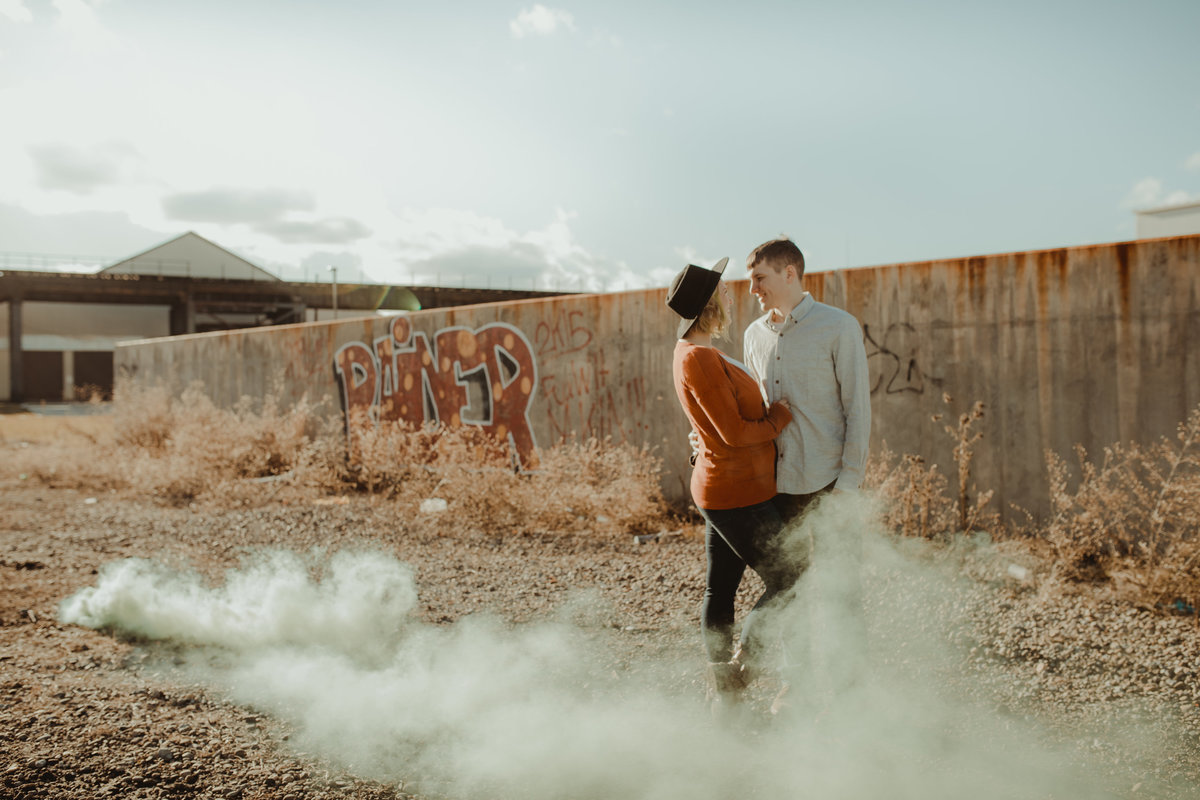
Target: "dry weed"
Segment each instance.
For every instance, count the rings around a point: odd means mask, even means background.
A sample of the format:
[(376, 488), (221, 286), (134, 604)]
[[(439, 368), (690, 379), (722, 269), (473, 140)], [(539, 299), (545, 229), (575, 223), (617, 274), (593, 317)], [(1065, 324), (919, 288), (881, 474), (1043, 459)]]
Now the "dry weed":
[[(994, 526), (998, 520), (995, 514), (988, 514), (985, 510), (993, 495), (993, 490), (977, 493), (973, 504), (970, 498), (970, 466), (974, 456), (974, 445), (983, 438), (983, 432), (973, 431), (973, 425), (984, 417), (984, 403), (976, 400), (970, 412), (961, 414), (957, 426), (945, 425), (944, 430), (955, 442), (953, 457), (957, 466), (957, 490), (958, 530), (964, 532), (976, 530), (981, 526)], [(948, 405), (953, 402), (953, 397), (943, 393), (943, 401)], [(940, 421), (942, 414), (934, 415), (934, 421)]]
[(246, 506), (287, 499), (301, 502), (349, 492), (365, 493), (418, 515), (423, 500), (445, 500), (444, 526), (501, 532), (588, 530), (659, 531), (671, 520), (659, 483), (661, 463), (649, 450), (593, 440), (563, 444), (539, 452), (536, 470), (518, 471), (509, 447), (479, 427), (414, 426), (403, 422), (374, 423), (363, 415), (351, 419), (350, 431), (304, 402), (283, 410), (272, 396), (257, 402), (245, 397), (234, 409), (217, 408), (197, 385), (176, 396), (165, 388), (120, 388), (108, 435), (72, 438), (51, 449), (41, 448), (27, 466), (30, 475), (50, 485), (145, 494), (171, 504), (206, 502)]
[(661, 462), (647, 449), (595, 440), (562, 443), (538, 452), (535, 470), (517, 470), (508, 446), (477, 427), (414, 426), (400, 422), (386, 422), (373, 426), (364, 419), (355, 420), (350, 456), (346, 463), (345, 482), (356, 488), (419, 506), (422, 500), (444, 500), (449, 520), (476, 529), (499, 532), (575, 530), (585, 528), (639, 533), (660, 530), (670, 514), (660, 489)]
[(1049, 451), (1046, 456), (1053, 515), (1039, 534), (1055, 548), (1058, 564), (1066, 577), (1076, 580), (1104, 580), (1117, 574), (1134, 587), (1140, 601), (1154, 608), (1167, 607), (1194, 614), (1200, 606), (1200, 534), (1200, 406), (1178, 425), (1175, 438), (1164, 437), (1152, 445), (1114, 445), (1104, 449), (1100, 463), (1090, 461), (1082, 447), (1075, 448), (1080, 472), (1076, 479), (1064, 460)]
[[(63, 434), (34, 448), (14, 436), (18, 423), (7, 423), (3, 433), (14, 455), (7, 467), (52, 485), (147, 494), (172, 504), (199, 501), (256, 505), (286, 496), (310, 502), (322, 495), (361, 492), (418, 515), (423, 500), (444, 500), (443, 527), (509, 533), (575, 530), (658, 531), (674, 522), (660, 489), (661, 461), (648, 449), (594, 440), (570, 442), (539, 451), (536, 469), (517, 471), (508, 447), (474, 426), (451, 428), (353, 420), (349, 439), (342, 425), (303, 402), (284, 410), (271, 397), (259, 402), (244, 400), (234, 409), (219, 409), (195, 386), (176, 397), (163, 388), (119, 390), (114, 413), (100, 420), (56, 421)], [(1179, 426), (1176, 436), (1147, 446), (1131, 444), (1106, 447), (1098, 463), (1077, 447), (1077, 474), (1053, 452), (1045, 456), (1052, 515), (1025, 532), (1030, 548), (1043, 541), (1052, 551), (1055, 581), (1110, 581), (1130, 598), (1151, 607), (1195, 613), (1200, 606), (1200, 406)], [(969, 469), (982, 434), (975, 428), (985, 415), (981, 403), (944, 428), (955, 442), (956, 479), (952, 490), (948, 477), (916, 455), (897, 455), (885, 447), (869, 464), (865, 484), (884, 499), (884, 523), (900, 534), (950, 542), (960, 533), (982, 529), (1017, 542), (1016, 529), (1002, 530), (987, 507), (993, 493), (972, 487)]]
[(888, 529), (905, 536), (943, 539), (951, 534), (955, 516), (953, 503), (946, 494), (947, 480), (938, 470), (937, 465), (926, 467), (923, 457), (912, 455), (899, 456), (888, 448), (885, 441), (881, 453), (871, 457), (863, 484), (883, 499), (883, 520)]
[(79, 385), (75, 385), (72, 392), (74, 400), (79, 401), (86, 402), (93, 405), (97, 405), (111, 399), (111, 393), (98, 385), (89, 383)]
[(28, 458), (24, 471), (47, 484), (99, 491), (138, 491), (172, 503), (183, 503), (207, 494), (215, 494), (237, 480), (278, 474), (298, 464), (312, 444), (309, 432), (320, 427), (313, 409), (302, 402), (284, 412), (271, 397), (257, 404), (245, 399), (235, 410), (220, 410), (195, 386), (175, 398), (166, 388), (118, 389), (119, 401), (102, 435), (83, 434), (80, 438), (62, 437)]
[[(975, 492), (975, 500), (971, 501), (970, 466), (975, 454), (974, 445), (983, 438), (982, 432), (973, 430), (975, 423), (984, 418), (984, 404), (976, 401), (970, 412), (961, 414), (957, 426), (944, 425), (944, 429), (955, 442), (953, 454), (957, 468), (957, 491), (954, 500), (947, 496), (948, 479), (938, 471), (938, 465), (927, 466), (923, 457), (909, 454), (898, 457), (884, 442), (882, 453), (871, 458), (863, 484), (885, 500), (884, 521), (888, 528), (903, 535), (945, 539), (957, 534), (983, 529), (992, 530), (998, 526), (999, 516), (986, 510), (994, 491)], [(953, 404), (953, 397), (944, 393), (943, 403)], [(943, 414), (932, 415), (932, 421), (941, 422)]]
[(972, 428), (984, 416), (982, 404), (976, 403), (970, 412), (960, 415), (957, 425), (943, 427), (955, 439), (954, 457), (958, 468), (956, 492), (951, 496), (946, 478), (917, 455), (898, 456), (886, 447), (869, 462), (865, 484), (883, 499), (883, 522), (897, 534), (951, 542), (958, 534), (981, 529), (1024, 548), (1031, 557), (1052, 565), (1043, 585), (1107, 584), (1113, 594), (1153, 609), (1194, 614), (1200, 613), (1200, 406), (1191, 412), (1172, 438), (1165, 437), (1153, 445), (1119, 444), (1105, 448), (1098, 463), (1081, 447), (1076, 447), (1077, 475), (1060, 455), (1045, 453), (1051, 514), (1048, 520), (1036, 520), (1027, 514), (1025, 523), (1000, 527), (997, 515), (986, 510), (993, 492), (980, 492), (970, 486), (970, 465), (982, 434)]

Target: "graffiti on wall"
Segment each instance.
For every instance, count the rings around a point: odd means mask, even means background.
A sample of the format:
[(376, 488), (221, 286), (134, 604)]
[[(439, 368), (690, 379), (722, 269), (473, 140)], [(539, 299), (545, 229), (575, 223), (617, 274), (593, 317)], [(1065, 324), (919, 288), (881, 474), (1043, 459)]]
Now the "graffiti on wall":
[(584, 311), (560, 309), (550, 320), (543, 320), (538, 323), (534, 337), (537, 348), (538, 357), (544, 361), (551, 360), (580, 351), (587, 347), (595, 338), (593, 331), (584, 323)]
[(536, 444), (527, 414), (538, 383), (537, 366), (530, 343), (519, 329), (505, 323), (490, 323), (474, 330), (456, 325), (437, 331), (432, 345), (424, 332), (414, 332), (406, 315), (393, 318), (388, 333), (370, 343), (348, 342), (335, 353), (333, 367), (346, 420), (348, 435), (352, 435), (352, 418), (361, 414), (372, 423), (401, 420), (416, 424), (440, 422), (449, 426), (476, 425), (510, 444), (521, 468), (530, 465)]
[(888, 395), (905, 393), (924, 394), (927, 383), (940, 388), (944, 380), (925, 373), (918, 362), (915, 329), (910, 323), (904, 322), (889, 324), (880, 335), (877, 329), (874, 333), (868, 324), (863, 325), (868, 364), (873, 374), (871, 395), (881, 391)]
[(540, 321), (534, 335), (538, 359), (544, 364), (571, 355), (570, 364), (542, 377), (540, 387), (548, 412), (549, 431), (553, 442), (563, 442), (576, 435), (586, 438), (611, 439), (615, 442), (641, 442), (649, 425), (647, 419), (647, 389), (644, 375), (622, 380), (606, 361), (605, 348), (589, 347), (596, 338), (595, 332), (586, 324), (584, 311), (564, 309), (548, 320)]
[(576, 434), (584, 438), (611, 439), (616, 442), (642, 441), (644, 431), (649, 429), (646, 412), (646, 384), (643, 375), (624, 380), (614, 379), (606, 363), (605, 350), (597, 348), (587, 352), (585, 358), (575, 360), (569, 368), (541, 378), (541, 390), (548, 409), (549, 430), (553, 441), (564, 441)]

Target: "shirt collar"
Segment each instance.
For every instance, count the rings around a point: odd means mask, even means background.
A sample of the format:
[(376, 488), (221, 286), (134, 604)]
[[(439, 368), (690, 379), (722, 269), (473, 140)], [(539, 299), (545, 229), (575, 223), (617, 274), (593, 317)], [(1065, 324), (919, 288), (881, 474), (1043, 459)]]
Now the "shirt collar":
[(796, 305), (782, 322), (772, 322), (770, 313), (767, 314), (764, 319), (766, 323), (772, 330), (780, 331), (794, 324), (799, 323), (802, 318), (810, 312), (815, 305), (815, 301), (810, 293), (805, 292), (799, 303)]

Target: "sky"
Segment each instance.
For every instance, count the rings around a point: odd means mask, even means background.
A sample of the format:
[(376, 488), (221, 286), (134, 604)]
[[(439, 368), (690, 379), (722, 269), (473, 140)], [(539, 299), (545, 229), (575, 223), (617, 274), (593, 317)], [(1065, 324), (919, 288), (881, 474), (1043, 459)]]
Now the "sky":
[(286, 279), (352, 281), (605, 291), (665, 285), (686, 262), (708, 266), (724, 255), (738, 265), (757, 244), (783, 234), (797, 241), (812, 271), (1134, 239), (1134, 210), (1200, 199), (1200, 4), (1192, 0), (1012, 0), (1008, 2), (746, 0), (741, 3), (572, 0), (437, 3), (289, 0), (0, 0), (0, 267), (21, 266), (24, 253), (42, 254), (41, 266), (112, 263), (192, 230)]

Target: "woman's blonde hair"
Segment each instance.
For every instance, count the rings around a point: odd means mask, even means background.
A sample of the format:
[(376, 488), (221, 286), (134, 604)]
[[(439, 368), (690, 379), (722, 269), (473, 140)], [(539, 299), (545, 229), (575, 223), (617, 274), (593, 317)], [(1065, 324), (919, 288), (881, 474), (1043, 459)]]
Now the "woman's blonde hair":
[(721, 295), (720, 285), (719, 283), (693, 326), (693, 330), (702, 333), (706, 333), (715, 338), (723, 338), (728, 331), (731, 321)]

